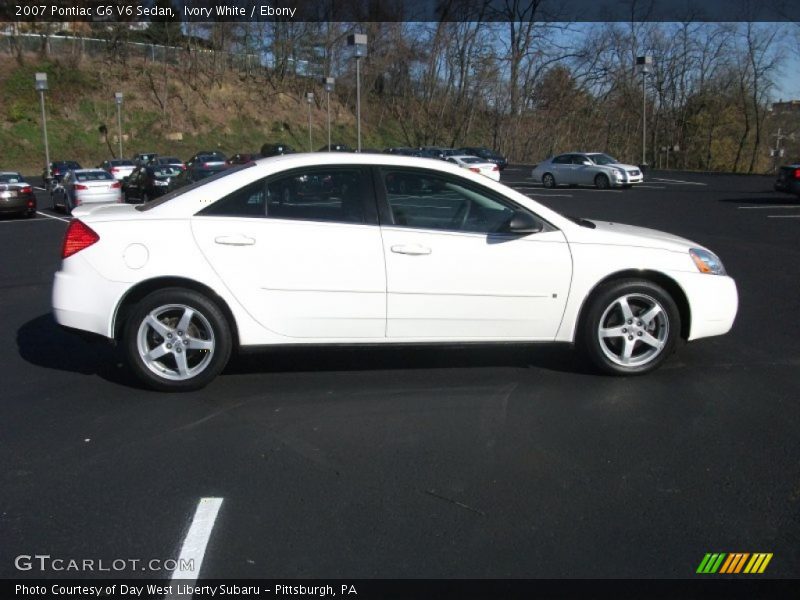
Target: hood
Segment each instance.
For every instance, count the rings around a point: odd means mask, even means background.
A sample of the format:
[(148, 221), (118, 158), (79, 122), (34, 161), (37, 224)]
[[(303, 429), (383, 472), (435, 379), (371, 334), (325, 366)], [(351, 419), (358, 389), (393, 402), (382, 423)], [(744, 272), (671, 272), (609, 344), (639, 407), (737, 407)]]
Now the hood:
[(653, 229), (602, 221), (589, 220), (595, 225), (594, 229), (582, 227), (569, 235), (569, 242), (633, 246), (663, 249), (678, 252), (687, 252), (689, 248), (697, 248), (703, 246), (685, 238)]
[(639, 166), (620, 163), (613, 163), (606, 165), (601, 165), (604, 166), (622, 169), (626, 171), (633, 170), (640, 170)]

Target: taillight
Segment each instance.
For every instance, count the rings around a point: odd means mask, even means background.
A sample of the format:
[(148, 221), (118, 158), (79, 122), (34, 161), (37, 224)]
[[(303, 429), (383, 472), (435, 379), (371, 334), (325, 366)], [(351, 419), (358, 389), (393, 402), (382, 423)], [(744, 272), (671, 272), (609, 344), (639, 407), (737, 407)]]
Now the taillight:
[(80, 220), (73, 219), (70, 223), (65, 234), (64, 241), (62, 247), (62, 260), (90, 246), (100, 240), (99, 235)]
[(30, 186), (26, 186), (22, 188), (21, 187), (20, 193), (24, 194), (28, 194), (32, 193), (32, 187)]
[(80, 184), (75, 184), (74, 187), (75, 190), (87, 190), (89, 189), (88, 186)]
[(112, 183), (110, 187), (113, 189), (120, 189), (121, 187), (121, 182), (117, 181), (113, 183)]
[(793, 173), (793, 178), (796, 179), (800, 180), (800, 168), (796, 169), (795, 169)]
[(202, 166), (202, 168), (207, 168), (209, 167), (209, 163), (203, 163)]
[(112, 167), (111, 170), (111, 172), (115, 173), (119, 171), (120, 169), (116, 167)]
[(492, 169), (492, 171), (499, 171), (499, 167), (498, 165), (494, 165)]
[(181, 170), (184, 170), (184, 172), (187, 168), (188, 167), (184, 164), (180, 165)]
[(480, 173), (480, 169), (476, 167), (469, 167), (469, 169), (471, 172)]

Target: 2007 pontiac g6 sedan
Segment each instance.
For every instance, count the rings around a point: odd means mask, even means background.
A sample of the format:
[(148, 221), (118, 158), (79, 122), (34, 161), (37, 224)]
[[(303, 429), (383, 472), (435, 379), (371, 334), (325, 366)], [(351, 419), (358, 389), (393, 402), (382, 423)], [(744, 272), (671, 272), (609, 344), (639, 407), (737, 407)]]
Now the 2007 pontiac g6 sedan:
[(63, 243), (61, 268), (54, 277), (53, 308), (57, 322), (64, 326), (97, 334), (121, 343), (133, 371), (151, 388), (168, 391), (197, 389), (207, 384), (224, 368), (234, 347), (293, 344), (369, 344), (481, 342), (562, 342), (576, 344), (601, 371), (626, 375), (647, 373), (662, 364), (678, 341), (724, 334), (731, 329), (738, 307), (737, 289), (716, 254), (694, 242), (654, 230), (564, 216), (499, 183), (441, 161), (393, 156), (327, 153), (284, 155), (236, 167), (142, 205), (112, 205), (76, 209)]

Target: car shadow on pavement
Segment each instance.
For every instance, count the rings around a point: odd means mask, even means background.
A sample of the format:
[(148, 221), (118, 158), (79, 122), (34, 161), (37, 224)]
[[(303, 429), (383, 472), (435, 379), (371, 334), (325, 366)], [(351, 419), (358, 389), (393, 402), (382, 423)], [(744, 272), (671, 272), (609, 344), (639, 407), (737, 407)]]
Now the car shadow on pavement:
[[(234, 354), (224, 372), (230, 374), (247, 374), (287, 372), (360, 371), (414, 369), (503, 367), (522, 368), (532, 367), (561, 372), (580, 373), (593, 372), (568, 345), (558, 344), (537, 345), (531, 344), (464, 344), (456, 345), (351, 346), (301, 346), (265, 347)], [(51, 314), (44, 314), (23, 324), (17, 332), (17, 344), (20, 356), (29, 363), (46, 368), (98, 376), (113, 383), (145, 389), (125, 364), (121, 349), (99, 338), (93, 339), (59, 328)]]
[(23, 324), (17, 331), (17, 345), (20, 356), (29, 363), (49, 369), (68, 371), (89, 375), (96, 375), (108, 381), (129, 386), (142, 387), (127, 368), (123, 366), (121, 352), (118, 348), (100, 338), (92, 339), (64, 330), (57, 325), (51, 314), (44, 314)]
[(243, 352), (233, 357), (224, 372), (230, 374), (320, 371), (360, 371), (412, 369), (483, 368), (487, 367), (538, 368), (552, 371), (589, 374), (594, 371), (566, 344), (475, 344), (465, 345), (456, 345), (348, 346), (322, 347), (285, 346), (280, 348), (263, 348)]

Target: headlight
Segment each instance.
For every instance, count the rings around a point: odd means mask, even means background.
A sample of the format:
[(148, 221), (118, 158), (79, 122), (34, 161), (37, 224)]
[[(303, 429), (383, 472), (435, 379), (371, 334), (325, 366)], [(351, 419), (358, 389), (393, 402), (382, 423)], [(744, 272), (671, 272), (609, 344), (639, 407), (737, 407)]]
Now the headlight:
[(620, 169), (616, 168), (613, 169), (613, 170), (618, 179), (619, 178), (624, 178), (624, 171)]
[(707, 250), (699, 248), (692, 248), (689, 252), (695, 264), (700, 272), (709, 274), (720, 275), (726, 275), (726, 272), (721, 260), (714, 254)]

